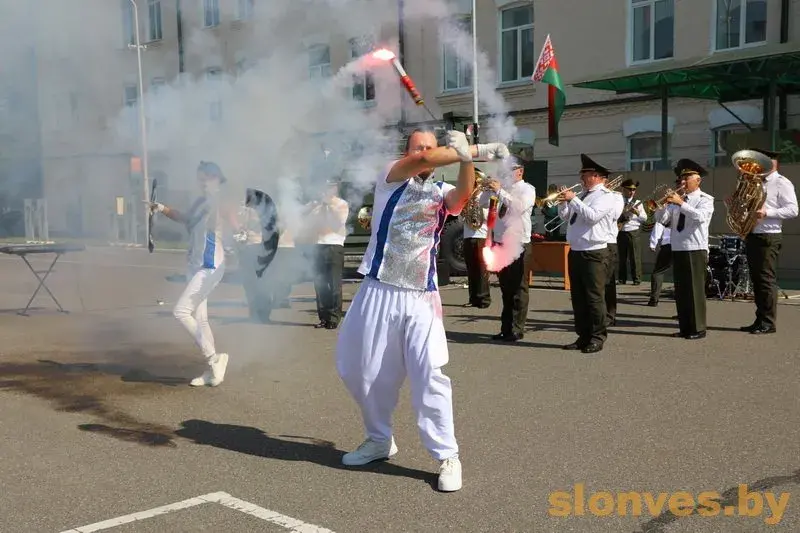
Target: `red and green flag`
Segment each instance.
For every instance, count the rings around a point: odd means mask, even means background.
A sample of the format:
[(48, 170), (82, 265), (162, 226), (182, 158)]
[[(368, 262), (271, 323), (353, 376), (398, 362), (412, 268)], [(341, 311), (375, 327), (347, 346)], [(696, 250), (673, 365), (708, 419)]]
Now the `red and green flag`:
[(541, 82), (548, 85), (548, 133), (549, 143), (554, 146), (559, 146), (559, 138), (558, 127), (566, 102), (566, 95), (562, 83), (550, 35), (548, 34), (540, 55), (532, 78), (533, 82)]

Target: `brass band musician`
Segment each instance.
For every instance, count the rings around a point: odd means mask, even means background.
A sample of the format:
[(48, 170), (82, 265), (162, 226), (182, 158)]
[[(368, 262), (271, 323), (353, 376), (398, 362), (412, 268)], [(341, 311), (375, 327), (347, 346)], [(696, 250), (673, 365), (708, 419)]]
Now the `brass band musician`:
[(641, 225), (648, 219), (642, 203), (634, 198), (636, 193), (639, 183), (627, 178), (621, 185), (624, 202), (624, 209), (618, 220), (619, 226), (619, 232), (617, 241), (619, 256), (619, 283), (624, 285), (628, 278), (629, 269), (633, 285), (640, 285), (642, 277), (640, 232)]
[(605, 290), (609, 265), (608, 243), (616, 229), (615, 211), (619, 201), (604, 185), (604, 179), (610, 174), (609, 170), (595, 162), (585, 154), (581, 154), (580, 180), (584, 190), (579, 196), (572, 190), (562, 191), (563, 202), (559, 204), (559, 216), (567, 223), (567, 240), (570, 246), (568, 258), (568, 270), (571, 282), (571, 299), (574, 316), (575, 330), (579, 339), (563, 348), (567, 350), (580, 350), (584, 353), (595, 353), (601, 351), (607, 338), (607, 313), (605, 299)]
[(674, 169), (675, 174), (681, 179), (681, 194), (674, 190), (665, 200), (671, 204), (655, 211), (655, 220), (670, 229), (673, 265), (675, 297), (680, 330), (672, 336), (688, 339), (701, 339), (706, 337), (706, 308), (705, 279), (708, 260), (709, 227), (714, 211), (714, 198), (700, 189), (702, 178), (707, 175), (707, 171), (694, 161), (687, 159), (680, 159)]
[(772, 161), (771, 171), (762, 180), (766, 198), (764, 204), (757, 213), (758, 221), (753, 229), (746, 237), (746, 251), (756, 308), (756, 318), (753, 324), (739, 328), (743, 331), (755, 334), (768, 334), (776, 332), (777, 304), (777, 292), (776, 271), (782, 243), (782, 221), (798, 217), (798, 203), (795, 189), (791, 181), (778, 172), (778, 164), (779, 152), (757, 149), (754, 151), (764, 154)]

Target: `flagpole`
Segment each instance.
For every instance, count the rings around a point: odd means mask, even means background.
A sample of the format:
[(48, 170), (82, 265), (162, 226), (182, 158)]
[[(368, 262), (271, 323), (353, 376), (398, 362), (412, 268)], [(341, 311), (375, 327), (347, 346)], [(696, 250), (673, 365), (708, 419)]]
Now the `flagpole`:
[(473, 50), (472, 67), (473, 104), (473, 136), (474, 144), (478, 144), (479, 140), (479, 129), (478, 76), (477, 39), (477, 21), (476, 0), (472, 0), (472, 46)]

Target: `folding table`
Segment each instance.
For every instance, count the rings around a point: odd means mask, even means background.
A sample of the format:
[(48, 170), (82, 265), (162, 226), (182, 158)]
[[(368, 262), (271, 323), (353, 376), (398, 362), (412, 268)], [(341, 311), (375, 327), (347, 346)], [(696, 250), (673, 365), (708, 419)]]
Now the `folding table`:
[[(28, 316), (27, 312), (31, 304), (42, 287), (46, 290), (58, 307), (58, 310), (63, 313), (68, 313), (61, 305), (46, 285), (45, 282), (61, 255), (70, 252), (77, 252), (85, 250), (85, 246), (80, 244), (54, 244), (26, 244), (4, 245), (0, 246), (0, 253), (12, 255), (16, 255), (22, 258), (39, 282), (37, 287), (30, 299), (24, 310), (17, 313), (23, 316)], [(39, 273), (33, 267), (27, 259), (27, 255), (34, 254), (49, 254), (49, 252), (56, 255), (43, 277), (39, 277)]]

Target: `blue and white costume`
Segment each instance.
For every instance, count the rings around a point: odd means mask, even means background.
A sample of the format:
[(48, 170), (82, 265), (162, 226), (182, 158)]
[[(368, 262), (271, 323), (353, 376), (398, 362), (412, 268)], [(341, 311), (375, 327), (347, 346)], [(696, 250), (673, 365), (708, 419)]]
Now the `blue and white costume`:
[(387, 183), (385, 175), (378, 179), (375, 189), (371, 239), (359, 270), (365, 277), (342, 322), (337, 345), (337, 369), (348, 389), (360, 407), (368, 439), (380, 443), (393, 442), (391, 420), (404, 379), (408, 375), (411, 387), (412, 401), (422, 442), (434, 459), (442, 461), (459, 454), (454, 433), (451, 382), (440, 370), (449, 360), (437, 277), (436, 258), (441, 232), (448, 214), (459, 215), (448, 211), (444, 198), (454, 187), (449, 184), (414, 178), (395, 183)]
[(186, 215), (185, 223), (189, 236), (187, 275), (188, 284), (174, 307), (174, 315), (190, 333), (206, 358), (210, 363), (216, 354), (215, 341), (208, 322), (207, 301), (208, 297), (221, 281), (225, 270), (223, 242), (223, 227), (217, 196), (201, 196), (192, 206)]

